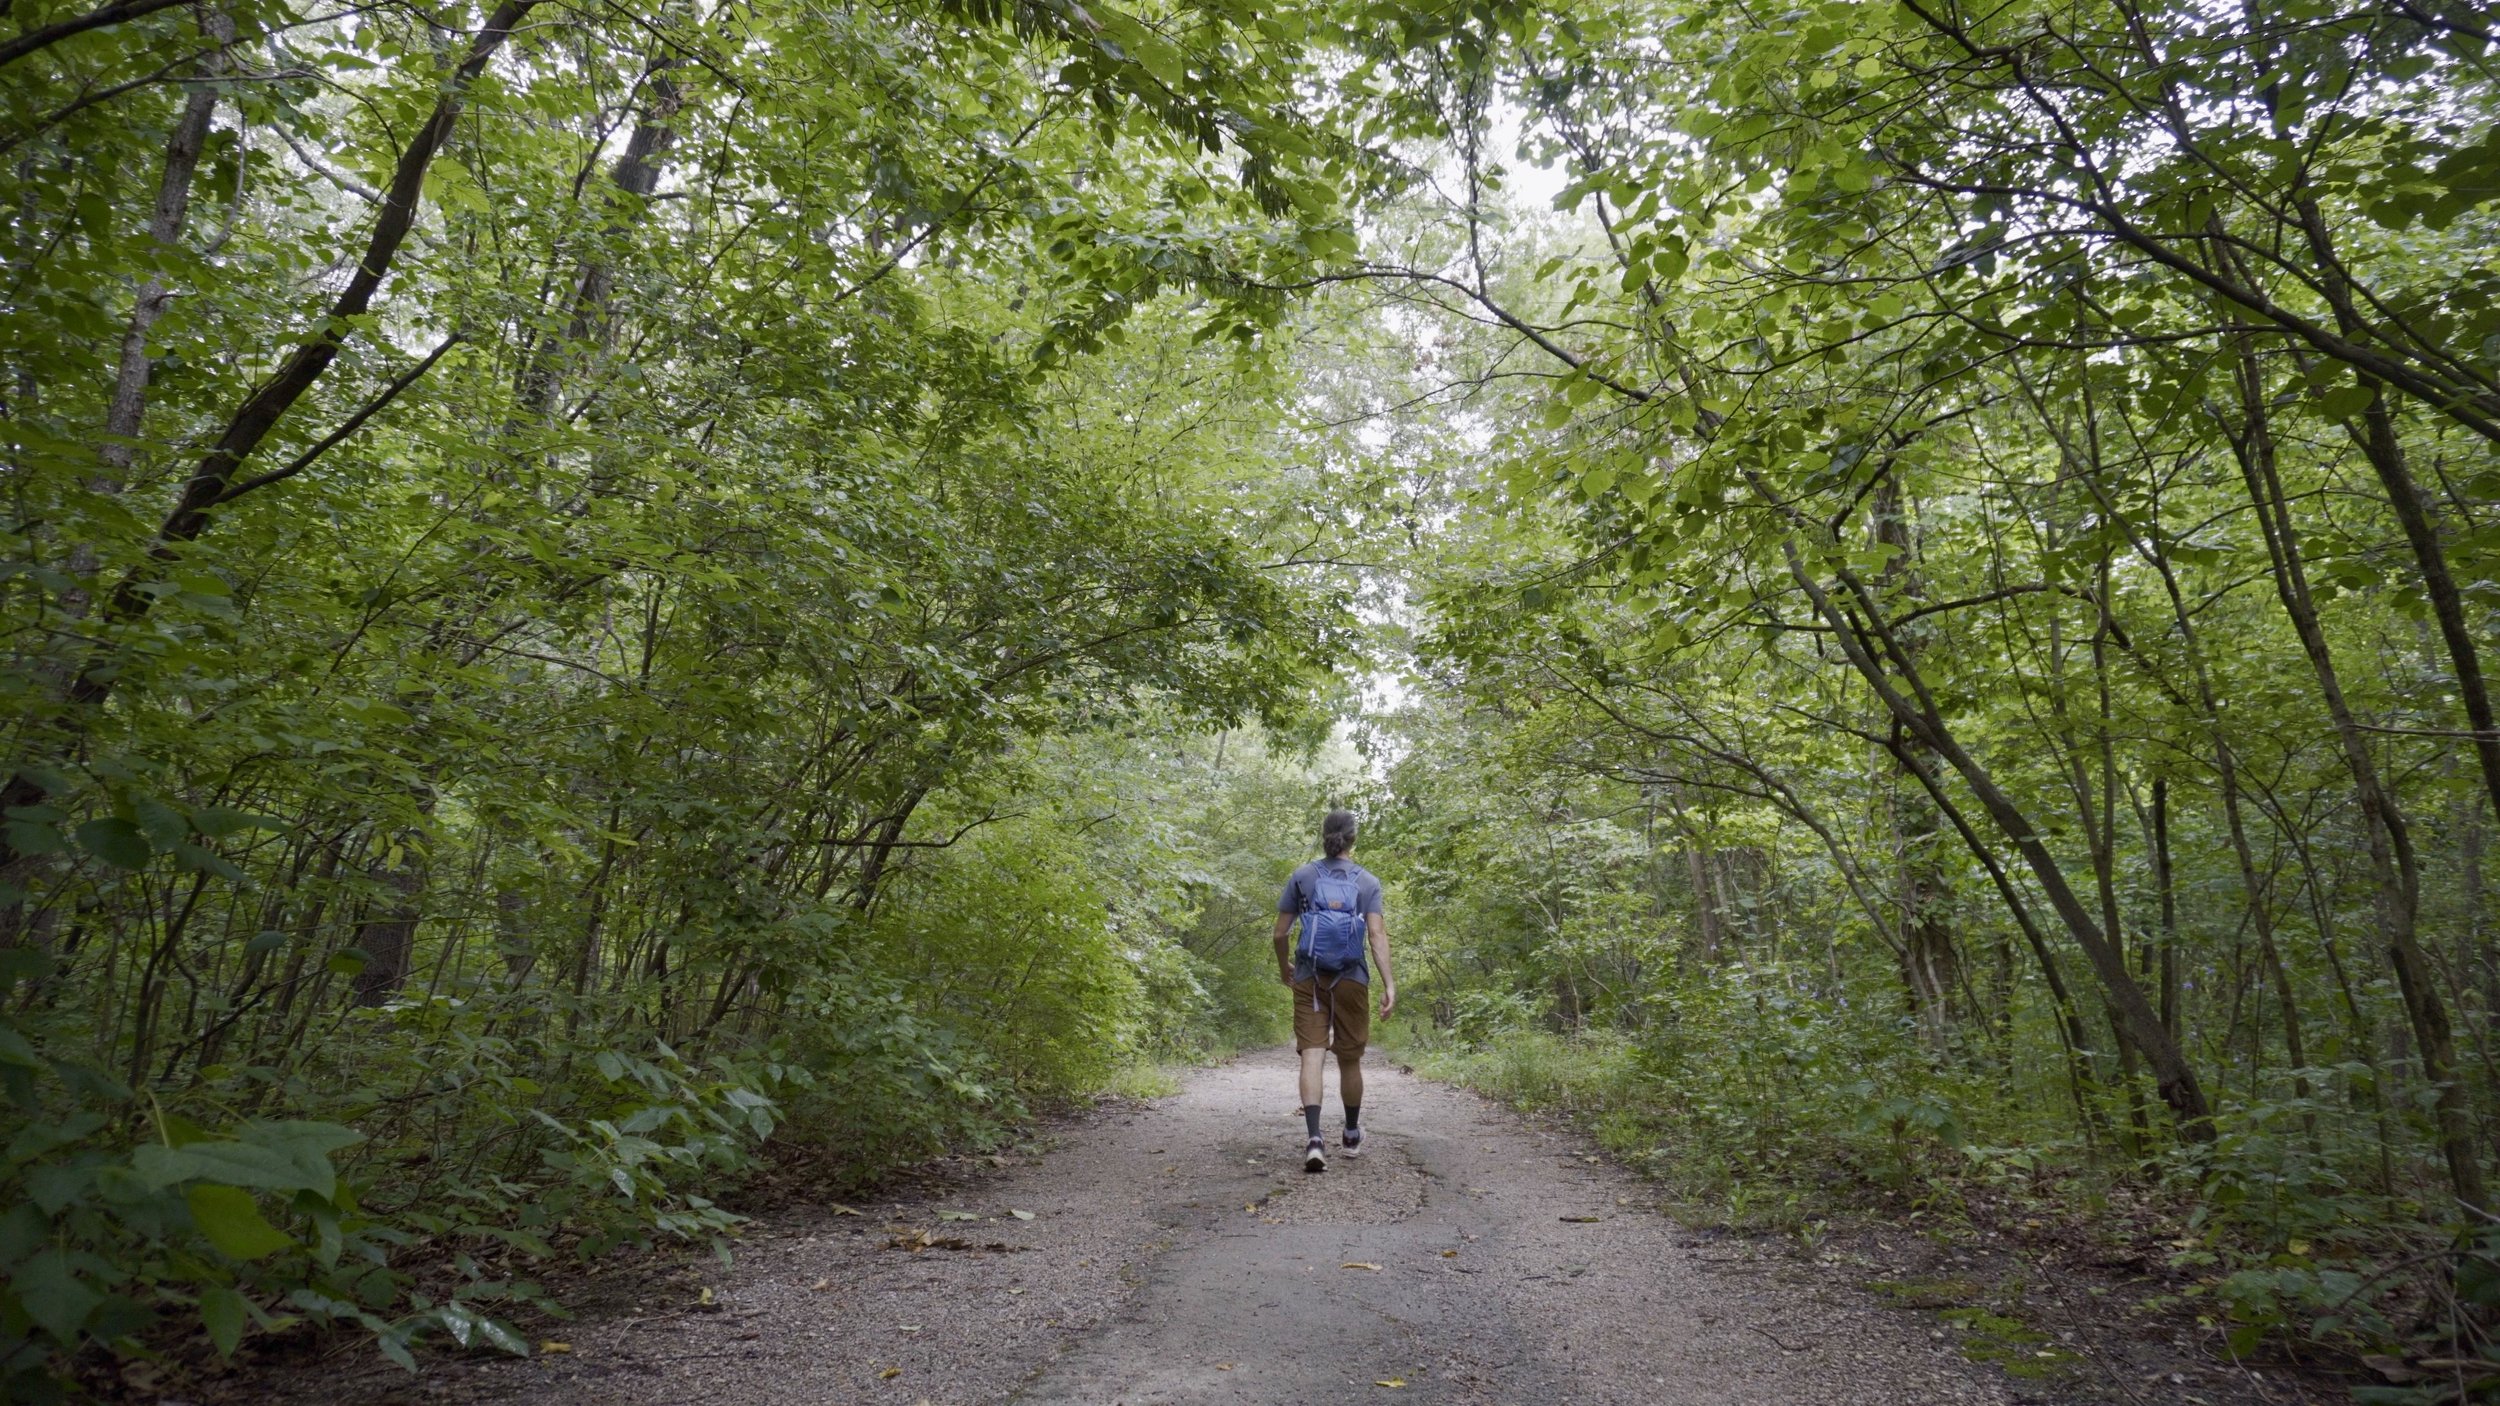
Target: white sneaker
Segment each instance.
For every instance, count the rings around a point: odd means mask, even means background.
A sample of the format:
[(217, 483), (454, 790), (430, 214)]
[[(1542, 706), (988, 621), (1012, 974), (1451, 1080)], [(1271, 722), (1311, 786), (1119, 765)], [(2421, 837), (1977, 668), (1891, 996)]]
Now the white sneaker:
[(1327, 1162), (1323, 1138), (1313, 1137), (1308, 1140), (1304, 1160), (1305, 1173), (1320, 1173), (1325, 1171)]
[(1343, 1153), (1349, 1157), (1359, 1156), (1364, 1139), (1364, 1131), (1358, 1127), (1347, 1127), (1343, 1132), (1341, 1143)]

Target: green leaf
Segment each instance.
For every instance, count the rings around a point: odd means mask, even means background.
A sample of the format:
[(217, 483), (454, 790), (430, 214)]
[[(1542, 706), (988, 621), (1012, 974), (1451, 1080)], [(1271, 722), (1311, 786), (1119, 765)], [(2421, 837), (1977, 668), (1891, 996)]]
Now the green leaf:
[(205, 847), (187, 842), (178, 842), (168, 847), (179, 869), (185, 872), (204, 872), (231, 882), (240, 883), (246, 878), (244, 872), (240, 867)]
[(249, 1192), (226, 1185), (202, 1184), (191, 1187), (185, 1196), (196, 1225), (217, 1249), (236, 1260), (255, 1260), (294, 1247), (296, 1242), (266, 1219)]
[(148, 839), (135, 823), (119, 817), (103, 817), (80, 824), (75, 833), (79, 844), (91, 854), (107, 863), (126, 870), (136, 870), (147, 864), (152, 852)]
[(530, 1353), (527, 1342), (509, 1326), (489, 1316), (480, 1315), (477, 1322), (477, 1333), (487, 1342), (513, 1355), (527, 1357)]
[(55, 1339), (65, 1344), (75, 1342), (79, 1330), (104, 1296), (77, 1277), (65, 1252), (47, 1248), (28, 1259), (11, 1277), (11, 1285), (27, 1315)]
[(61, 852), (69, 846), (55, 826), (43, 822), (14, 819), (5, 822), (10, 843), (20, 855), (35, 855)]
[(47, 953), (33, 948), (13, 947), (0, 950), (0, 983), (22, 980), (39, 980), (52, 974), (60, 964)]
[(138, 797), (131, 802), (132, 818), (139, 830), (156, 850), (166, 850), (189, 839), (191, 823), (178, 811), (163, 802), (148, 797)]
[(247, 1307), (243, 1296), (233, 1288), (222, 1285), (212, 1285), (202, 1290), (199, 1301), (201, 1319), (211, 1341), (221, 1357), (230, 1358), (239, 1344), (247, 1322)]
[(2348, 419), (2365, 411), (2375, 399), (2375, 391), (2355, 384), (2326, 388), (2318, 394), (2315, 404), (2321, 413), (2336, 419)]
[(252, 829), (282, 832), (287, 828), (284, 822), (268, 816), (224, 807), (203, 807), (193, 813), (193, 821), (200, 833), (213, 838), (223, 838)]
[(272, 1191), (311, 1191), (326, 1200), (337, 1200), (338, 1180), (327, 1154), (361, 1139), (353, 1130), (322, 1122), (246, 1124), (241, 1137), (194, 1143), (176, 1148), (150, 1143), (133, 1154), (133, 1167), (145, 1184), (167, 1186), (194, 1180)]
[(46, 1067), (31, 1043), (13, 1027), (0, 1021), (0, 1064), (31, 1070), (39, 1070)]

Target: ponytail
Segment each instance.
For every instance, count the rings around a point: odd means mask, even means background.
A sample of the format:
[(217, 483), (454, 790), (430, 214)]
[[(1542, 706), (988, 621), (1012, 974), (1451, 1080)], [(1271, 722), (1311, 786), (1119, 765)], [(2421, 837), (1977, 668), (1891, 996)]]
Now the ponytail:
[(1345, 810), (1331, 810), (1324, 820), (1321, 835), (1323, 850), (1328, 859), (1342, 859), (1353, 846), (1357, 832), (1357, 821), (1354, 814)]

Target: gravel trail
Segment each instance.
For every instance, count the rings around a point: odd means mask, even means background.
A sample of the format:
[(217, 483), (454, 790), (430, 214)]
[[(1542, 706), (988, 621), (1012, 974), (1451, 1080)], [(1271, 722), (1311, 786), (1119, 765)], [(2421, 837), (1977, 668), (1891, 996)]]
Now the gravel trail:
[(1315, 1176), (1300, 1171), (1291, 1054), (1273, 1050), (1193, 1075), (1177, 1095), (1095, 1118), (1063, 1133), (1046, 1155), (983, 1173), (935, 1200), (862, 1203), (858, 1217), (818, 1212), (761, 1226), (728, 1270), (708, 1263), (651, 1286), (635, 1311), (565, 1325), (566, 1350), (520, 1361), (454, 1363), (414, 1383), (347, 1372), (321, 1385), (361, 1400), (527, 1400), (535, 1406), (1057, 1403), (1518, 1403), (1871, 1403), (2008, 1403), (2005, 1379), (1962, 1360), (1916, 1316), (1871, 1304), (1844, 1273), (1755, 1256), (1733, 1241), (1696, 1236), (1652, 1211), (1646, 1185), (1567, 1132), (1540, 1127), (1475, 1095), (1379, 1067), (1368, 1070), (1366, 1151)]

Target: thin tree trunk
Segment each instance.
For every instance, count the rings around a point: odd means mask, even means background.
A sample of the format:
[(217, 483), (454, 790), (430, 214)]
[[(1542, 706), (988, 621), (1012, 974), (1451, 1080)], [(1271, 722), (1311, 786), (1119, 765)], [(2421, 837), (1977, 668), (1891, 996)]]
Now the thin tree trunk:
[[(2495, 816), (2500, 816), (2500, 730), (2460, 591), (2446, 560), (2430, 496), (2414, 478), (2397, 432), (2385, 382), (2365, 371), (2356, 371), (2356, 382), (2372, 396), (2358, 428), (2347, 424), (2347, 432), (2372, 466), (2405, 537), (2450, 660), (2453, 678), (2473, 733), (2472, 743)], [(2328, 300), (2346, 337), (2368, 335), (2329, 227), (2314, 196), (2303, 195), (2294, 200), (2300, 226), (2318, 262)]]
[(2427, 1079), (2434, 1091), (2434, 1118), (2453, 1190), (2461, 1202), (2478, 1209), (2488, 1207), (2470, 1111), (2459, 1083), (2453, 1035), (2429, 965), (2417, 944), (2419, 869), (2408, 825), (2392, 793), (2383, 784), (2367, 740), (2347, 700), (2308, 585), (2299, 540), (2279, 478), (2261, 371), (2253, 350), (2243, 343), (2235, 368), (2242, 422), (2230, 441), (2259, 520), (2279, 598), (2295, 628), (2334, 726), (2355, 790), (2367, 840), (2381, 931)]
[[(1905, 797), (1895, 787), (1889, 796), (1896, 859), (1895, 880), (1905, 986), (1921, 1030), (1932, 1051), (1941, 1053), (1948, 1047), (1955, 1018), (1954, 994), (1963, 980), (1961, 955), (1947, 920), (1952, 890), (1939, 854), (1939, 826), (1922, 790)], [(1874, 541), (1890, 550), (1875, 584), (1913, 603), (1927, 600), (1923, 576), (1917, 568), (1917, 544), (1897, 473), (1887, 466), (1869, 502)], [(1916, 748), (1916, 740), (1904, 737), (1899, 745)], [(1911, 641), (1903, 646), (1915, 656), (1919, 646)]]
[(2099, 1112), (2086, 1091), (2093, 1081), (2089, 1058), (2090, 1046), (2081, 1014), (2043, 931), (2002, 865), (1942, 787), (1930, 761), (1897, 749), (1893, 754), (1927, 792), (1941, 814), (1961, 837), (1967, 850), (1980, 862), (2033, 953), (2051, 997), (2061, 1042), (2066, 1055), (2070, 1091), (2088, 1138), (2105, 1132)]
[[(148, 234), (160, 252), (178, 250), (186, 224), (196, 174), (219, 96), (215, 80), (226, 67), (224, 48), (233, 38), (233, 23), (222, 12), (202, 9), (201, 29), (220, 46), (204, 63), (200, 78), (187, 86), (183, 106), (170, 130)], [(119, 493), (135, 458), (137, 441), (142, 431), (153, 364), (148, 354), (148, 334), (174, 295), (171, 288), (153, 274), (139, 285), (125, 328), (98, 456), (108, 470), (91, 483), (98, 492)]]
[(416, 935), (420, 921), (419, 902), (427, 878), (419, 847), (422, 838), (412, 831), (397, 842), (401, 856), (393, 862), (386, 850), (381, 858), (386, 866), (377, 876), (387, 894), (378, 916), (368, 916), (358, 927), (356, 944), (366, 955), (365, 965), (357, 971), (351, 983), (355, 1004), (369, 1008), (387, 1004), (402, 992), (412, 967)]
[[(2175, 1114), (2181, 1136), (2200, 1143), (2213, 1138), (2211, 1110), (2196, 1075), (2175, 1043), (2163, 1032), (2157, 1014), (2118, 953), (2071, 886), (2064, 871), (2041, 837), (2043, 832), (1956, 737), (1937, 711), (1920, 673), (1893, 648), (1862, 582), (1844, 570), (1839, 574), (1857, 609), (1868, 610), (1868, 622), (1861, 622), (1839, 606), (1805, 563), (1793, 539), (1783, 544), (1791, 576), (1805, 592), (1855, 668), (1904, 728), (1960, 774), (1992, 821), (2017, 848), (2059, 916), (2086, 953), (2124, 1029), (2151, 1062), (2161, 1095)], [(1902, 692), (1875, 653), (1879, 648), (1918, 698), (1914, 702)]]
[(2159, 1011), (2164, 1028), (2175, 1041), (2181, 1035), (2178, 953), (2178, 928), (2175, 875), (2170, 836), (2170, 813), (2167, 777), (2156, 774), (2152, 783), (2154, 877), (2158, 893), (2160, 932)]

